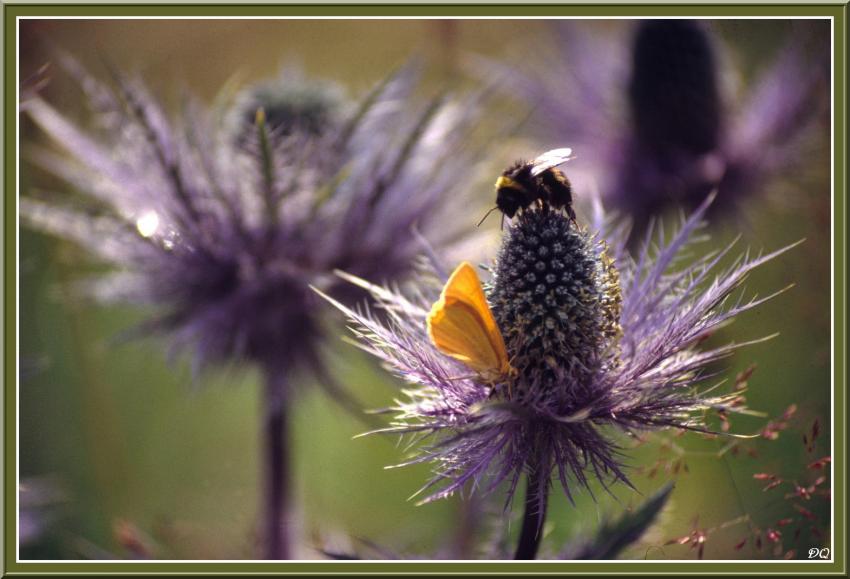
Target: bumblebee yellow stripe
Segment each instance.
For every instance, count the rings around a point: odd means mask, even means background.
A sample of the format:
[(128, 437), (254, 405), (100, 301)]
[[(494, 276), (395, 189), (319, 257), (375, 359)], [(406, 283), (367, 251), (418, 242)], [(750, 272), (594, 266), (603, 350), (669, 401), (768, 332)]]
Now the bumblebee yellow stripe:
[(528, 193), (527, 189), (518, 182), (506, 176), (500, 176), (497, 180), (495, 184), (495, 189), (508, 188), (518, 190), (525, 193)]

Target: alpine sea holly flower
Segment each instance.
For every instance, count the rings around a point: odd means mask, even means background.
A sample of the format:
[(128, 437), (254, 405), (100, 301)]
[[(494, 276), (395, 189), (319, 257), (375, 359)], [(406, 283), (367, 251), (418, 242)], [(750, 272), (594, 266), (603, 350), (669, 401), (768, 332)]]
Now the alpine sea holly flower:
[(456, 239), (456, 175), (470, 166), (460, 143), (475, 115), (471, 104), (440, 97), (418, 107), (411, 98), (418, 84), (415, 67), (406, 67), (389, 77), (358, 103), (330, 97), (323, 84), (311, 89), (300, 76), (276, 93), (267, 85), (250, 88), (233, 101), (222, 100), (212, 109), (187, 96), (181, 114), (169, 116), (139, 79), (114, 71), (114, 83), (101, 83), (67, 55), (59, 55), (60, 62), (78, 79), (94, 114), (92, 126), (85, 130), (34, 92), (21, 105), (26, 114), (65, 154), (33, 146), (30, 157), (39, 166), (61, 178), (92, 203), (83, 209), (79, 198), (21, 199), (21, 214), (32, 227), (74, 241), (109, 266), (82, 285), (97, 300), (151, 306), (155, 313), (142, 330), (170, 336), (175, 350), (192, 350), (196, 368), (241, 361), (256, 364), (265, 374), (268, 557), (286, 557), (284, 518), (286, 413), (295, 374), (312, 371), (337, 399), (344, 396), (326, 373), (321, 357), (326, 325), (311, 284), (347, 303), (363, 293), (332, 274), (338, 268), (380, 281), (398, 279), (409, 273), (421, 244), (409, 233), (415, 225), (438, 248)]
[(829, 106), (828, 91), (829, 81), (828, 22), (799, 21), (775, 56), (756, 76), (751, 87), (737, 88), (733, 79), (741, 75), (725, 43), (709, 21), (666, 19), (601, 25), (586, 21), (559, 21), (553, 27), (553, 43), (546, 55), (524, 60), (520, 67), (481, 62), (476, 69), (484, 72), (534, 108), (535, 131), (540, 138), (553, 143), (568, 140), (581, 154), (586, 170), (571, 174), (577, 191), (599, 190), (607, 204), (632, 217), (636, 233), (643, 232), (653, 217), (672, 207), (697, 207), (711, 191), (719, 191), (713, 209), (735, 211), (745, 199), (768, 189), (767, 184), (793, 181), (794, 175), (812, 166), (813, 129), (820, 114)]
[(720, 326), (771, 297), (746, 301), (732, 297), (750, 271), (789, 248), (756, 258), (746, 255), (725, 270), (719, 267), (731, 247), (689, 261), (693, 243), (711, 200), (710, 196), (669, 239), (659, 230), (656, 245), (650, 235), (634, 258), (626, 251), (627, 228), (607, 221), (599, 203), (590, 227), (575, 223), (565, 210), (556, 210), (542, 198), (520, 213), (507, 229), (490, 278), (482, 289), (470, 265), (461, 264), (446, 282), (444, 275), (423, 276), (413, 292), (401, 293), (346, 274), (342, 276), (369, 290), (388, 316), (380, 317), (333, 302), (351, 318), (360, 344), (410, 384), (394, 407), (396, 418), (386, 432), (413, 435), (421, 450), (405, 464), (432, 462), (436, 474), (423, 488), (426, 503), (468, 488), (490, 491), (506, 481), (510, 503), (524, 472), (527, 476), (526, 511), (516, 558), (534, 557), (553, 477), (569, 498), (577, 487), (588, 487), (592, 478), (606, 487), (617, 480), (629, 484), (613, 426), (629, 433), (644, 429), (671, 427), (710, 432), (709, 412), (746, 412), (739, 390), (726, 395), (711, 393), (706, 367), (746, 344), (705, 347), (705, 338)]
[(335, 83), (318, 79), (309, 79), (298, 67), (289, 66), (282, 69), (276, 77), (253, 85), (238, 93), (234, 99), (233, 112), (234, 132), (238, 135), (249, 136), (255, 132), (253, 128), (256, 111), (263, 108), (269, 130), (279, 135), (287, 135), (298, 132), (310, 135), (317, 135), (339, 129), (352, 105), (343, 88)]

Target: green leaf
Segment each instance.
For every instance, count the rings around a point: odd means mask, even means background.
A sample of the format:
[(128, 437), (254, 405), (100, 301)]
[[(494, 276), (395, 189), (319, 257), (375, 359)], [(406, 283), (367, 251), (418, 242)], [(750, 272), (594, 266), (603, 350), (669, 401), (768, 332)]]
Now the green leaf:
[(575, 554), (567, 558), (578, 560), (609, 560), (616, 559), (621, 552), (636, 542), (654, 522), (658, 515), (667, 503), (673, 489), (673, 483), (668, 483), (638, 507), (626, 513), (616, 521), (604, 523), (592, 541), (580, 546), (575, 550), (569, 549)]

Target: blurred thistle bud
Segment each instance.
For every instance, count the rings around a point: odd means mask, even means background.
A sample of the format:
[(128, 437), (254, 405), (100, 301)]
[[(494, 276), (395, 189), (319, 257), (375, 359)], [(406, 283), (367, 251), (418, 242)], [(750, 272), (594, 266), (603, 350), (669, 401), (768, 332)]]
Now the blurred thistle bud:
[(278, 136), (286, 136), (294, 133), (316, 136), (326, 133), (338, 131), (341, 124), (354, 105), (348, 99), (343, 88), (335, 83), (322, 79), (308, 78), (298, 67), (290, 66), (281, 70), (277, 77), (254, 84), (241, 91), (237, 96), (234, 105), (234, 117), (241, 126), (244, 135), (249, 137), (253, 134), (255, 114), (258, 109), (264, 109), (269, 131)]
[(212, 108), (187, 95), (179, 115), (169, 115), (140, 79), (113, 69), (113, 86), (100, 82), (66, 54), (57, 58), (80, 82), (94, 116), (93, 128), (81, 128), (42, 97), (32, 96), (21, 108), (63, 152), (33, 147), (31, 161), (68, 183), (96, 206), (92, 212), (66, 199), (37, 200), (33, 195), (20, 199), (22, 217), (32, 227), (75, 242), (109, 267), (95, 274), (82, 288), (100, 301), (152, 306), (154, 313), (140, 331), (169, 335), (176, 350), (191, 350), (196, 368), (244, 361), (261, 368), (266, 382), (263, 399), (265, 556), (274, 560), (291, 555), (286, 504), (290, 484), (287, 457), (288, 407), (297, 375), (311, 372), (336, 401), (359, 413), (360, 407), (328, 371), (323, 357), (329, 325), (311, 285), (349, 304), (363, 292), (333, 274), (340, 269), (377, 280), (402, 280), (412, 271), (424, 238), (437, 249), (459, 241), (462, 196), (455, 194), (470, 183), (456, 179), (473, 165), (466, 137), (476, 118), (475, 98), (441, 96), (417, 102), (419, 67), (410, 64), (388, 77), (357, 103), (342, 109), (327, 85), (289, 80), (252, 87), (235, 99), (220, 98)]
[(774, 55), (742, 90), (735, 90), (735, 80), (742, 75), (722, 37), (716, 33), (714, 23), (704, 20), (664, 19), (602, 24), (585, 21), (560, 21), (552, 25), (552, 43), (515, 66), (477, 58), (473, 71), (533, 106), (531, 131), (547, 145), (566, 144), (583, 153), (570, 174), (578, 199), (597, 190), (609, 206), (632, 217), (638, 242), (653, 216), (679, 206), (693, 211), (714, 189), (719, 193), (711, 211), (736, 212), (744, 200), (764, 193), (770, 183), (793, 183), (801, 168), (809, 169), (828, 156), (814, 154), (816, 124), (829, 105), (829, 23), (811, 20), (794, 23)]
[[(143, 329), (170, 334), (176, 347), (193, 349), (197, 368), (213, 363), (248, 360), (269, 368), (321, 370), (319, 345), (324, 331), (310, 283), (344, 299), (358, 294), (332, 274), (337, 268), (384, 280), (402, 279), (411, 270), (422, 245), (410, 231), (415, 224), (436, 248), (458, 239), (455, 176), (471, 164), (460, 145), (476, 111), (468, 103), (440, 97), (417, 107), (411, 99), (418, 82), (415, 66), (403, 68), (380, 83), (361, 101), (345, 107), (336, 89), (298, 77), (277, 93), (282, 81), (258, 85), (211, 110), (189, 96), (179, 116), (170, 117), (139, 79), (114, 70), (114, 88), (94, 78), (66, 54), (59, 61), (80, 80), (100, 130), (85, 131), (40, 97), (31, 97), (22, 109), (65, 153), (32, 146), (30, 158), (37, 165), (61, 178), (96, 204), (96, 210), (83, 210), (56, 196), (46, 201), (26, 196), (21, 203), (22, 216), (29, 225), (79, 243), (95, 257), (114, 267), (82, 284), (83, 289), (102, 301), (154, 305), (159, 312)], [(243, 125), (240, 145), (229, 138), (229, 119), (251, 115), (251, 124)]]
[(635, 136), (642, 146), (661, 156), (676, 155), (680, 149), (695, 154), (703, 154), (713, 150), (719, 145), (721, 138), (722, 106), (718, 80), (717, 61), (712, 41), (703, 23), (688, 20), (670, 19), (641, 21), (635, 34), (631, 76), (628, 88), (628, 96)]

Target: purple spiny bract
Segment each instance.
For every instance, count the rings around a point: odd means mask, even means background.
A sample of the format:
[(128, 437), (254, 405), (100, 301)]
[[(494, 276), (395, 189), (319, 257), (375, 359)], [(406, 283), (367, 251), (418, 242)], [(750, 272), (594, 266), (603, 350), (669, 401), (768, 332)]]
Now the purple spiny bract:
[(494, 385), (471, 374), (468, 368), (438, 351), (425, 332), (425, 319), (445, 280), (423, 275), (416, 294), (406, 295), (351, 278), (356, 283), (371, 290), (378, 306), (389, 314), (380, 318), (336, 304), (351, 318), (361, 347), (379, 358), (409, 384), (393, 408), (397, 415), (389, 428), (380, 431), (410, 435), (417, 451), (406, 464), (432, 462), (436, 474), (424, 487), (427, 502), (466, 488), (492, 490), (506, 481), (509, 501), (525, 471), (536, 486), (530, 493), (543, 508), (553, 475), (569, 497), (575, 485), (587, 487), (592, 477), (605, 486), (613, 480), (628, 482), (615, 432), (670, 427), (707, 431), (705, 410), (742, 411), (739, 391), (726, 396), (709, 392), (707, 366), (746, 344), (731, 344), (701, 349), (707, 336), (724, 323), (768, 299), (730, 299), (749, 272), (789, 248), (759, 257), (744, 256), (725, 271), (718, 268), (731, 247), (686, 262), (711, 197), (668, 239), (659, 231), (657, 246), (650, 235), (634, 259), (626, 250), (627, 228), (609, 224), (599, 206), (590, 229), (572, 224), (567, 216), (544, 205), (522, 212), (506, 232), (486, 292), (516, 374)]
[(187, 95), (179, 114), (169, 115), (138, 78), (115, 71), (112, 84), (99, 81), (67, 55), (58, 55), (60, 64), (80, 81), (92, 114), (92, 125), (83, 129), (37, 94), (28, 94), (21, 109), (63, 152), (41, 147), (30, 148), (31, 160), (81, 193), (91, 209), (82, 209), (80, 196), (23, 197), (20, 204), (23, 218), (31, 227), (74, 241), (111, 268), (82, 283), (85, 290), (102, 301), (153, 306), (157, 314), (143, 327), (172, 336), (176, 348), (193, 350), (196, 367), (245, 359), (273, 372), (304, 368), (321, 371), (319, 342), (324, 333), (322, 311), (308, 286), (312, 284), (348, 303), (363, 293), (332, 274), (338, 268), (384, 282), (406, 276), (421, 246), (410, 233), (415, 225), (437, 247), (456, 239), (454, 177), (470, 163), (460, 146), (476, 112), (469, 102), (442, 98), (416, 105), (413, 96), (418, 83), (415, 67), (402, 68), (358, 102), (347, 101), (340, 90), (290, 73), (208, 106)]

